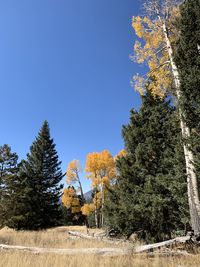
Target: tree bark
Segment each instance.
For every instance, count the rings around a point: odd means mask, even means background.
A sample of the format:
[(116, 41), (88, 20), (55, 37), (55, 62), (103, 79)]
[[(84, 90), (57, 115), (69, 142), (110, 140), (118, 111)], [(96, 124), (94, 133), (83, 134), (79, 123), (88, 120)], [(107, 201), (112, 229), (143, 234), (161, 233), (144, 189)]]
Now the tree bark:
[(133, 244), (129, 241), (124, 239), (110, 238), (106, 235), (106, 232), (99, 233), (93, 234), (86, 234), (74, 231), (68, 231), (67, 233), (71, 236), (75, 238), (80, 238), (92, 240), (104, 242), (111, 244), (118, 245), (126, 244), (127, 245), (131, 245)]
[(169, 57), (175, 84), (176, 88), (176, 93), (179, 104), (179, 110), (178, 108), (179, 113), (180, 123), (181, 130), (184, 143), (184, 154), (186, 166), (187, 182), (188, 194), (188, 198), (190, 214), (192, 228), (195, 235), (200, 235), (200, 206), (198, 189), (197, 178), (195, 170), (194, 161), (194, 156), (192, 152), (190, 144), (186, 144), (187, 140), (191, 137), (190, 129), (186, 124), (184, 120), (184, 112), (181, 107), (180, 102), (181, 94), (180, 77), (179, 72), (174, 60), (173, 51), (169, 36), (169, 32), (166, 25), (165, 21), (161, 18), (160, 13), (155, 5), (155, 8), (158, 18), (161, 23)]
[(95, 201), (96, 199), (95, 203), (96, 201), (95, 206), (94, 214), (95, 218), (95, 222), (96, 228), (99, 228), (99, 214), (97, 204), (98, 199), (97, 198), (97, 190), (95, 190)]
[(103, 229), (104, 225), (104, 218), (103, 214), (104, 202), (105, 197), (104, 188), (103, 182), (100, 183), (102, 183), (101, 186), (101, 195), (102, 199), (101, 204), (101, 226)]
[[(76, 174), (80, 189), (81, 193), (81, 197), (84, 205), (86, 202), (84, 196), (84, 195), (83, 191), (82, 186), (78, 172), (77, 170), (76, 173)], [(87, 230), (89, 228), (89, 224), (87, 216), (85, 216), (85, 223)]]
[(142, 253), (147, 252), (145, 253), (151, 252), (156, 250), (160, 250), (162, 248), (169, 248), (167, 247), (173, 248), (183, 245), (183, 246), (190, 242), (191, 238), (190, 236), (187, 236), (183, 237), (177, 237), (177, 238), (166, 241), (161, 242), (147, 245), (140, 246), (135, 249), (136, 253)]

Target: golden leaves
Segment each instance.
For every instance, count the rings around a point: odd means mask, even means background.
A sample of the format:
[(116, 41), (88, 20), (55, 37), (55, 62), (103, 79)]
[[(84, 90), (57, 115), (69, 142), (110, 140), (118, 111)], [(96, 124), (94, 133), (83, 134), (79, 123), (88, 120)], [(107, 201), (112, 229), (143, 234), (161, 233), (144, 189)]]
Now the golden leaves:
[(94, 173), (92, 174), (96, 175), (96, 172), (97, 174), (100, 167), (99, 164), (100, 163), (99, 160), (99, 153), (93, 152), (94, 153), (90, 153), (87, 155), (86, 164), (85, 171), (89, 173)]
[(86, 166), (86, 172), (88, 172), (87, 178), (91, 178), (93, 187), (98, 187), (98, 185), (100, 185), (104, 184), (109, 185), (109, 181), (114, 178), (115, 178), (116, 175), (114, 158), (113, 157), (108, 150), (104, 150), (104, 151), (97, 153), (99, 152), (90, 153), (87, 155)]
[(90, 214), (94, 212), (95, 208), (94, 204), (92, 203), (88, 204), (83, 204), (85, 205), (81, 207), (81, 211), (83, 215), (89, 216)]
[(114, 160), (115, 158), (115, 161), (121, 158), (121, 157), (125, 157), (127, 155), (127, 151), (124, 149), (122, 149), (122, 150), (118, 152), (119, 153), (115, 156)]
[(103, 186), (104, 185), (109, 186), (110, 185), (110, 181), (108, 176), (104, 176), (102, 179)]
[(68, 187), (70, 188), (64, 189), (64, 190), (62, 198), (62, 202), (64, 205), (65, 206), (68, 208), (70, 208), (72, 204), (74, 196), (75, 196), (75, 191), (73, 187)]
[(102, 193), (101, 192), (97, 192), (94, 196), (93, 200), (94, 206), (98, 209), (100, 209), (102, 204)]
[[(148, 79), (150, 82), (148, 89), (152, 92), (153, 95), (158, 96), (162, 98), (166, 93), (172, 87), (173, 79), (169, 62), (169, 57), (165, 42), (163, 31), (161, 23), (157, 20), (152, 21), (147, 17), (142, 18), (140, 17), (133, 17), (132, 24), (136, 34), (141, 39), (141, 42), (137, 40), (134, 45), (135, 59), (138, 64), (146, 63), (149, 69), (149, 71), (146, 76), (142, 76), (136, 75), (133, 78), (135, 89), (142, 95), (146, 89), (145, 86)], [(174, 38), (173, 33), (170, 38)]]
[[(82, 212), (82, 214), (87, 216), (96, 210), (100, 210), (103, 206), (107, 188), (112, 185), (115, 180), (117, 175), (116, 170), (114, 157), (112, 156), (108, 150), (104, 150), (101, 152), (97, 152), (89, 153), (87, 156), (85, 170), (87, 174), (86, 178), (90, 178), (95, 192), (96, 192), (93, 197), (93, 203), (84, 203), (84, 199), (82, 203), (83, 206), (81, 207), (80, 199), (77, 195), (77, 191), (72, 187), (68, 187), (68, 189), (64, 189), (64, 192), (62, 198), (62, 202), (67, 208), (71, 208), (72, 212), (75, 213)], [(79, 173), (81, 170), (80, 162), (77, 160), (72, 160), (68, 165), (66, 173), (67, 179), (67, 183), (70, 184), (78, 182), (80, 185), (80, 180)], [(125, 152), (121, 152), (121, 154)]]
[(79, 213), (81, 211), (81, 207), (79, 198), (77, 197), (75, 189), (72, 187), (68, 187), (66, 190), (65, 188), (63, 193), (62, 200), (63, 205), (69, 209), (70, 207), (71, 209), (73, 214), (74, 213)]
[(66, 180), (68, 184), (70, 184), (74, 183), (78, 181), (78, 174), (81, 170), (81, 166), (79, 161), (77, 160), (72, 160), (68, 165), (66, 173), (67, 178)]

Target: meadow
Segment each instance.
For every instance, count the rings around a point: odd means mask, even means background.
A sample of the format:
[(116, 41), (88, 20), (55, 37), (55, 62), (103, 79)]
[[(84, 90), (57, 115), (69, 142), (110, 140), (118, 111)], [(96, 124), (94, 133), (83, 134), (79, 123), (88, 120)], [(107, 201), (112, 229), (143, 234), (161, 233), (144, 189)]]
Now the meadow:
[[(83, 255), (73, 256), (59, 255), (50, 253), (40, 254), (35, 254), (27, 252), (12, 251), (0, 250), (0, 267), (78, 267), (88, 267), (86, 266), (94, 267), (137, 267), (200, 267), (200, 255), (191, 255), (172, 257), (150, 257), (143, 255), (113, 256), (115, 257), (107, 256)], [(119, 247), (119, 245), (108, 244), (102, 241), (86, 240), (81, 239), (71, 240), (67, 233), (68, 230), (72, 230), (85, 232), (86, 231), (85, 227), (78, 227), (61, 227), (55, 228), (45, 231), (17, 231), (6, 228), (0, 229), (0, 244), (15, 245), (20, 245), (33, 247), (54, 248), (69, 248), (73, 249), (80, 248), (96, 248), (115, 247)], [(93, 228), (91, 231), (96, 232)]]

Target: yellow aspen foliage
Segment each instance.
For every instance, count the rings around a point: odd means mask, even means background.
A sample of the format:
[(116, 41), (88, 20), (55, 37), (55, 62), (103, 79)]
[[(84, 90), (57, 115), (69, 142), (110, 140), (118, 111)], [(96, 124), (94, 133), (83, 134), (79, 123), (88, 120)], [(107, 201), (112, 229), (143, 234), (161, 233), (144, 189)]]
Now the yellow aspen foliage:
[(77, 197), (73, 199), (72, 206), (71, 207), (72, 213), (77, 213), (81, 212), (81, 208), (80, 201)]
[(123, 157), (125, 157), (127, 155), (127, 151), (124, 149), (120, 151), (119, 152), (114, 158), (115, 161), (120, 158)]
[(100, 209), (102, 204), (102, 193), (101, 192), (97, 192), (94, 196), (93, 200), (94, 206), (98, 209)]
[[(132, 18), (132, 26), (134, 29), (137, 36), (141, 41), (137, 40), (134, 46), (134, 51), (135, 55), (134, 59), (138, 64), (145, 63), (148, 67), (149, 71), (146, 75), (142, 76), (138, 74), (133, 77), (135, 88), (140, 94), (144, 94), (145, 90), (145, 85), (147, 81), (151, 79), (151, 84), (150, 82), (149, 89), (153, 95), (163, 97), (166, 93), (168, 91), (173, 88), (173, 79), (170, 62), (169, 56), (166, 45), (162, 26), (161, 22), (157, 19), (152, 20), (148, 17), (141, 17), (137, 16)], [(176, 35), (175, 31), (172, 26), (172, 18), (171, 21), (171, 32), (170, 37), (172, 42), (176, 39)], [(179, 13), (177, 7), (172, 10), (174, 16), (170, 17), (178, 16)]]
[(85, 205), (81, 207), (81, 211), (83, 215), (89, 216), (90, 214), (94, 212), (95, 208), (93, 203), (89, 204), (83, 204)]
[(81, 166), (79, 161), (77, 160), (72, 160), (68, 165), (66, 173), (67, 178), (66, 180), (68, 184), (72, 184), (78, 181), (78, 174), (81, 170)]
[(73, 199), (75, 196), (75, 189), (74, 191), (73, 187), (70, 187), (66, 189), (65, 187), (62, 197), (62, 202), (64, 205), (65, 206), (68, 208), (70, 208), (72, 204), (73, 200)]
[(113, 156), (112, 156), (108, 150), (105, 150), (99, 153), (95, 152), (93, 153), (89, 153), (87, 156), (86, 163), (86, 167), (85, 169), (88, 174), (87, 177), (87, 178), (91, 178), (93, 187), (96, 187), (102, 183), (102, 180), (105, 176), (107, 180), (108, 181), (114, 178), (116, 174), (115, 169), (115, 164)]
[(77, 197), (75, 189), (72, 187), (68, 187), (67, 189), (65, 188), (63, 193), (62, 200), (63, 205), (69, 209), (70, 207), (72, 211), (72, 213), (79, 213), (81, 211), (81, 207), (79, 198)]
[(109, 186), (110, 185), (110, 181), (108, 176), (104, 176), (102, 179), (102, 183), (106, 186)]
[(93, 200), (95, 215), (96, 226), (98, 227), (98, 222), (99, 218), (98, 213), (101, 212), (101, 226), (103, 226), (103, 213), (99, 209), (103, 209), (105, 200), (106, 192), (107, 188), (111, 185), (116, 176), (116, 171), (114, 158), (113, 157), (108, 150), (103, 150), (102, 152), (96, 153), (98, 152), (90, 153), (87, 156), (86, 163), (86, 167), (85, 169), (88, 174), (86, 178), (90, 178), (92, 182), (92, 187), (95, 189), (96, 193), (94, 196)]
[(95, 178), (97, 177), (93, 177), (92, 180), (92, 188), (97, 188), (101, 183), (101, 178), (99, 177)]
[[(91, 153), (90, 152), (87, 156), (86, 162), (86, 166), (85, 171), (89, 173), (90, 173), (91, 177), (92, 178), (98, 175), (99, 167), (99, 153), (95, 152)], [(90, 176), (88, 175), (87, 177), (89, 178)]]

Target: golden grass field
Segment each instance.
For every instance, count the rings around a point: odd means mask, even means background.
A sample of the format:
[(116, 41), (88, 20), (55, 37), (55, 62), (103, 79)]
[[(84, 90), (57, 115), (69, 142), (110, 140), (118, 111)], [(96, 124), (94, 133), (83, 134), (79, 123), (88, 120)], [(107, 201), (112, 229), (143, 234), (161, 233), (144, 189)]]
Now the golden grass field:
[[(149, 258), (145, 256), (117, 256), (113, 257), (105, 256), (84, 255), (76, 256), (70, 256), (51, 254), (45, 254), (39, 255), (26, 252), (8, 251), (1, 250), (0, 253), (0, 267), (200, 267), (200, 255), (175, 257), (161, 257)], [(17, 232), (13, 230), (5, 228), (0, 230), (0, 244), (16, 245), (33, 246), (49, 248), (93, 248), (114, 247), (114, 245), (92, 240), (72, 240), (68, 239), (67, 230), (86, 231), (85, 227), (60, 227), (49, 230), (36, 232), (20, 231)], [(91, 232), (96, 232), (92, 228)]]
[[(7, 228), (3, 228), (0, 232), (0, 244), (14, 245), (31, 246), (41, 247), (48, 248), (87, 248), (98, 247), (96, 248), (107, 247), (113, 247), (113, 244), (106, 244), (102, 242), (91, 240), (86, 240), (80, 239), (74, 240), (70, 240), (67, 231), (72, 230), (86, 233), (86, 227), (74, 226), (72, 227), (59, 227), (51, 229), (44, 231), (17, 231)], [(101, 231), (92, 229), (90, 231), (91, 233)]]

